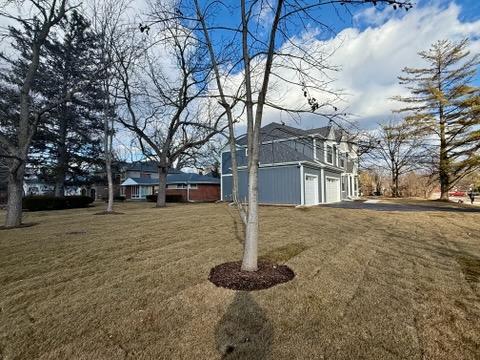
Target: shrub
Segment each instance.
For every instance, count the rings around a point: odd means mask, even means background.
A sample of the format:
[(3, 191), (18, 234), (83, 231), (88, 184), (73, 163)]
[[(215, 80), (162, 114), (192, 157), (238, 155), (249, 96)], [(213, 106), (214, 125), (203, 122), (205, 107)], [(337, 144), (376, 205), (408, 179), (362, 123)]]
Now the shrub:
[(32, 211), (40, 211), (57, 210), (73, 208), (80, 208), (87, 207), (95, 200), (87, 196), (75, 196), (57, 197), (46, 195), (33, 195), (31, 196), (27, 196), (23, 198), (23, 208)]
[(146, 196), (146, 200), (149, 202), (156, 202), (157, 200), (157, 194), (152, 194), (154, 195), (148, 195)]
[(182, 195), (174, 194), (167, 194), (166, 197), (166, 202), (182, 202), (183, 200)]
[(84, 208), (89, 206), (94, 200), (93, 198), (86, 196), (68, 196), (64, 198), (66, 203), (65, 204), (66, 208)]
[[(121, 195), (117, 195), (119, 196), (114, 196), (114, 201), (117, 202), (122, 202), (126, 200), (126, 197)], [(106, 197), (102, 197), (102, 200), (106, 202), (108, 202), (108, 196)]]
[[(167, 194), (166, 197), (166, 202), (183, 202), (182, 195), (176, 194)], [(146, 200), (150, 202), (157, 202), (157, 194), (152, 194), (154, 195), (148, 195), (146, 196)]]

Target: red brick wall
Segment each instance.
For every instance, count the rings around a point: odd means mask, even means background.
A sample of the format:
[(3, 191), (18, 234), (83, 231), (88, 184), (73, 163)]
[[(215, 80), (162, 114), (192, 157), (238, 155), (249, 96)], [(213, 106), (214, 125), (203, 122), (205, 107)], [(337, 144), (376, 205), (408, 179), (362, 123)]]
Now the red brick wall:
[[(220, 200), (220, 186), (213, 184), (205, 184), (201, 185), (199, 184), (197, 189), (190, 189), (189, 195), (190, 201), (215, 201)], [(182, 196), (182, 201), (187, 201), (187, 189), (167, 189), (167, 194), (172, 195), (178, 195)]]
[[(197, 189), (190, 189), (190, 201), (199, 201), (197, 202), (206, 201), (215, 201), (220, 200), (220, 185), (212, 184), (205, 184), (201, 185), (199, 184)], [(187, 189), (167, 189), (166, 192), (170, 195), (178, 195), (182, 196), (182, 201), (187, 202)], [(127, 199), (131, 199), (131, 187), (126, 185), (125, 190), (125, 195)]]

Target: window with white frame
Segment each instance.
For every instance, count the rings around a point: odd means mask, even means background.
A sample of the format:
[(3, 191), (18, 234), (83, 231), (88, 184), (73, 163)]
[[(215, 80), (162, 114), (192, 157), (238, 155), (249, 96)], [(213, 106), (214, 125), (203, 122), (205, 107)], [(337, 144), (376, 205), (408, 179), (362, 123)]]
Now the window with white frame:
[(189, 184), (189, 188), (192, 189), (197, 189), (198, 187), (198, 185), (196, 184)]
[(345, 191), (345, 178), (343, 175), (341, 178), (341, 191)]
[(120, 194), (121, 196), (125, 196), (125, 188), (126, 187), (122, 186), (120, 188)]
[(328, 145), (327, 146), (326, 159), (327, 163), (333, 164), (333, 150), (332, 146)]
[(341, 168), (345, 168), (345, 157), (342, 153), (342, 155), (340, 155), (340, 166)]

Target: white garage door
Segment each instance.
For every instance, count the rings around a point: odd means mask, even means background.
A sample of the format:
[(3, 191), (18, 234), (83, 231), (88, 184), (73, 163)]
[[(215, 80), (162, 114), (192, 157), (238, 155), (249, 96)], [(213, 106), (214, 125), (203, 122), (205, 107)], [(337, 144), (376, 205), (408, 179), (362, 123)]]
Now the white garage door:
[(328, 203), (339, 202), (340, 200), (340, 180), (336, 178), (331, 178), (327, 177), (326, 180), (326, 202)]
[(318, 196), (318, 176), (306, 174), (305, 177), (305, 205), (315, 205), (319, 203)]

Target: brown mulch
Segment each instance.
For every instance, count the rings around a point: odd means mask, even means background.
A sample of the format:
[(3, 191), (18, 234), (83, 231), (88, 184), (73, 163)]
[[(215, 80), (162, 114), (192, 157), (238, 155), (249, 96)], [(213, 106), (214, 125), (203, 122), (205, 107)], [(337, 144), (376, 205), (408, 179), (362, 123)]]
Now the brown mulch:
[(101, 211), (103, 212), (94, 213), (94, 215), (121, 215), (125, 213), (122, 212), (118, 212), (114, 211), (110, 212), (106, 211)]
[(209, 280), (218, 287), (222, 287), (234, 290), (252, 291), (266, 289), (282, 283), (288, 282), (294, 278), (295, 274), (287, 265), (280, 265), (267, 261), (258, 261), (258, 271), (241, 271), (241, 261), (234, 262), (229, 262), (218, 265), (211, 269), (209, 276)]
[(9, 230), (13, 229), (26, 228), (35, 226), (39, 224), (40, 223), (33, 222), (31, 223), (23, 223), (18, 226), (12, 227), (10, 227), (0, 226), (0, 231), (3, 230)]

